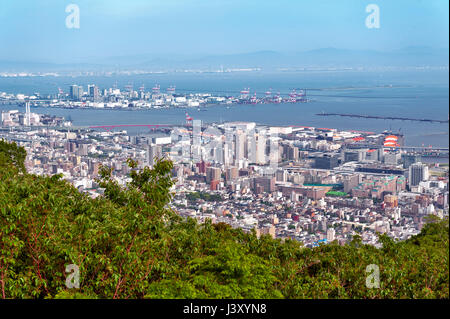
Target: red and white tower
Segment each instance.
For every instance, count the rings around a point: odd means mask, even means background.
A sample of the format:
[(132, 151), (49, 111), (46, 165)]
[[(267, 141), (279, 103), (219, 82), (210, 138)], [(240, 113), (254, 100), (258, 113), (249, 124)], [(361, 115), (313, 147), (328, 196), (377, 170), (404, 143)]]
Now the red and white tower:
[(192, 125), (193, 120), (192, 116), (191, 118), (187, 112), (185, 113), (186, 117), (186, 125)]

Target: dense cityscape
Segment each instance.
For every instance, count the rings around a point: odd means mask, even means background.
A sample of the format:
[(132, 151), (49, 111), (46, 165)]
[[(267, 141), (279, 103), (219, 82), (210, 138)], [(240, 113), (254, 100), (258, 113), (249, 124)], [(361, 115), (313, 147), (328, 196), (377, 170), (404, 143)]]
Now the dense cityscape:
[(364, 243), (379, 246), (377, 233), (385, 233), (398, 240), (404, 240), (419, 233), (427, 215), (448, 216), (448, 150), (419, 147), (403, 147), (403, 135), (389, 132), (340, 131), (328, 128), (262, 126), (252, 122), (204, 123), (187, 116), (185, 125), (157, 127), (144, 134), (130, 135), (125, 131), (102, 127), (98, 129), (74, 128), (65, 119), (30, 112), (29, 105), (25, 113), (14, 110), (2, 112), (2, 128), (0, 137), (25, 147), (27, 154), (26, 167), (29, 172), (40, 175), (60, 174), (80, 190), (95, 198), (103, 193), (97, 182), (100, 167), (104, 165), (114, 168), (114, 177), (124, 186), (130, 179), (130, 170), (126, 163), (128, 157), (137, 160), (141, 166), (152, 167), (158, 158), (169, 158), (174, 161), (173, 177), (176, 178), (175, 195), (171, 205), (182, 216), (204, 221), (209, 218), (214, 223), (223, 222), (248, 231), (254, 230), (259, 234), (268, 234), (274, 238), (292, 238), (309, 247), (334, 241), (344, 244), (350, 241), (355, 234), (360, 234)]

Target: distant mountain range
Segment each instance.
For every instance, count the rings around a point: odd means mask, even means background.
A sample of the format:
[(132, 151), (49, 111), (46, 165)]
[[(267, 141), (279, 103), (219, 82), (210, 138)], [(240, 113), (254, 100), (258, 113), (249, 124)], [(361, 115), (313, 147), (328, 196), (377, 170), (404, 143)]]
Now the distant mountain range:
[(287, 53), (272, 51), (263, 51), (241, 54), (195, 56), (191, 55), (160, 55), (150, 54), (102, 58), (86, 58), (63, 64), (51, 63), (11, 61), (0, 61), (0, 72), (53, 72), (76, 71), (117, 71), (134, 70), (157, 71), (172, 71), (178, 69), (195, 69), (210, 70), (244, 68), (259, 68), (270, 71), (282, 68), (338, 67), (397, 67), (432, 66), (448, 66), (449, 56), (449, 50), (426, 47), (409, 47), (398, 50), (386, 52), (371, 50), (349, 50), (333, 48), (325, 48), (301, 52)]

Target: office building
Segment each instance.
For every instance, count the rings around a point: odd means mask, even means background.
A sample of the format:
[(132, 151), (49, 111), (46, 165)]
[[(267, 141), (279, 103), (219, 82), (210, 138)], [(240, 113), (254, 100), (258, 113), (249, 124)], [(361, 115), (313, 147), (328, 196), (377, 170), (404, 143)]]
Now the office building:
[(162, 146), (160, 145), (151, 144), (147, 146), (146, 163), (149, 166), (154, 166), (156, 162), (156, 160), (162, 158)]
[(333, 154), (325, 154), (322, 156), (316, 157), (315, 160), (314, 164), (314, 168), (321, 169), (332, 169), (338, 166), (339, 164), (339, 160), (337, 155)]
[(428, 180), (429, 176), (428, 171), (428, 166), (419, 162), (418, 163), (412, 164), (409, 168), (409, 186), (418, 186), (420, 182)]
[(221, 177), (221, 169), (217, 167), (207, 167), (206, 172), (206, 181), (209, 185), (212, 181), (220, 181)]
[(83, 87), (81, 86), (75, 85), (71, 85), (70, 88), (70, 98), (73, 100), (77, 101), (81, 99), (83, 95)]

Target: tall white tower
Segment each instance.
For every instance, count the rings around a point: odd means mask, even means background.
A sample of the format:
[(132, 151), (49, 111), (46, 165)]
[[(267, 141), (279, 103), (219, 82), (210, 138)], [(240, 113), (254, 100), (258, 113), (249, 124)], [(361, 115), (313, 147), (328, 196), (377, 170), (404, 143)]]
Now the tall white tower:
[(30, 102), (28, 101), (27, 100), (25, 104), (26, 108), (25, 120), (24, 122), (25, 126), (30, 126), (31, 124), (31, 117), (30, 106)]
[(260, 131), (259, 133), (258, 131), (256, 146), (256, 163), (261, 164), (266, 164), (266, 160), (265, 156), (266, 150), (266, 142), (265, 131)]

